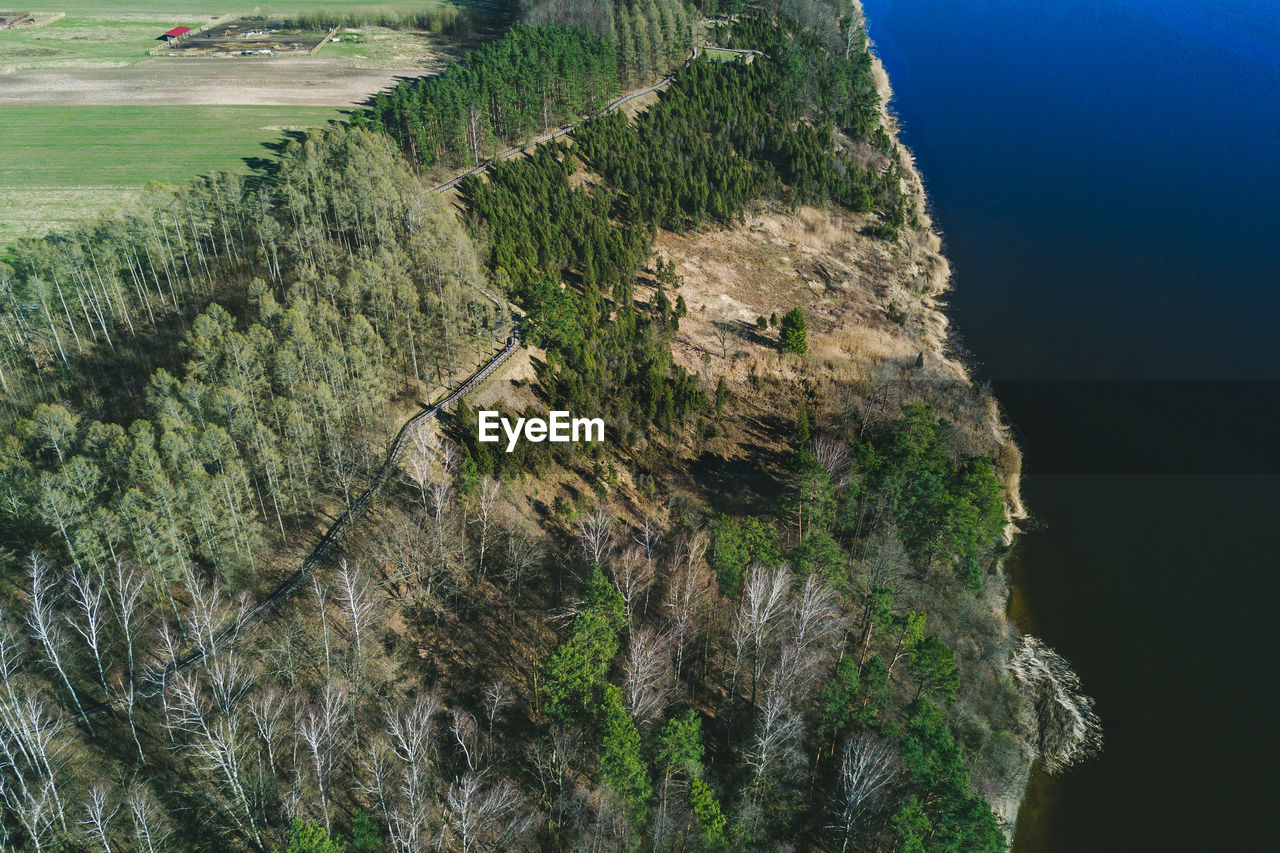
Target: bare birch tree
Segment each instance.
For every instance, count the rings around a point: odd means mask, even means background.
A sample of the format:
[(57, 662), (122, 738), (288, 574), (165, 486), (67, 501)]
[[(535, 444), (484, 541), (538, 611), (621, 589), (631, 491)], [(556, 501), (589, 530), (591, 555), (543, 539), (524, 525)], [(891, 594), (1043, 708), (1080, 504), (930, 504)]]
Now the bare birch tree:
[(578, 540), (583, 553), (584, 561), (589, 565), (603, 565), (605, 557), (614, 545), (613, 518), (607, 509), (598, 506), (577, 522)]
[(571, 775), (576, 767), (580, 766), (582, 758), (582, 743), (578, 734), (566, 726), (558, 724), (552, 726), (547, 737), (536, 740), (528, 749), (528, 762), (534, 771), (543, 808), (550, 814), (553, 824), (560, 820), (563, 799), (570, 786)]
[(0, 750), (7, 772), (0, 772), (0, 799), (22, 825), (33, 847), (45, 850), (59, 835), (66, 836), (69, 829), (64, 793), (67, 786), (66, 767), (70, 757), (71, 741), (66, 722), (56, 710), (52, 710), (43, 697), (6, 677), (0, 709)]
[(521, 798), (512, 784), (504, 778), (489, 784), (484, 773), (469, 771), (451, 786), (445, 798), (449, 825), (453, 832), (452, 849), (465, 853), (480, 850), (514, 850), (532, 826), (532, 817), (525, 812)]
[(225, 589), (220, 581), (215, 579), (206, 581), (195, 578), (192, 573), (187, 585), (190, 601), (185, 622), (186, 639), (204, 656), (210, 656), (218, 650), (223, 630), (237, 623), (245, 611), (247, 602), (242, 598), (239, 603), (239, 611), (227, 597)]
[(771, 569), (756, 564), (750, 570), (732, 632), (734, 655), (730, 689), (730, 696), (737, 696), (737, 679), (744, 657), (750, 657), (752, 685), (750, 701), (755, 702), (757, 683), (763, 661), (763, 654), (781, 617), (785, 612), (787, 593), (791, 578), (790, 568), (784, 565)]
[(434, 807), (435, 718), (443, 708), (435, 697), (429, 694), (394, 705), (386, 714), (386, 730), (372, 742), (370, 751), (363, 763), (370, 781), (366, 789), (377, 801), (384, 817), (392, 847), (400, 853), (413, 853), (428, 848)]
[(815, 461), (824, 469), (834, 483), (839, 483), (841, 478), (848, 470), (853, 460), (850, 448), (842, 442), (829, 436), (822, 435), (815, 438), (811, 444), (810, 449)]
[(65, 821), (62, 808), (57, 799), (56, 787), (51, 781), (36, 781), (12, 810), (26, 837), (31, 849), (38, 853), (60, 847), (59, 838), (66, 835), (65, 829), (59, 831), (58, 824)]
[(415, 433), (413, 448), (405, 461), (406, 475), (418, 492), (420, 501), (428, 520), (427, 527), (430, 531), (429, 558), (430, 571), (438, 577), (443, 575), (452, 563), (457, 549), (456, 534), (450, 514), (454, 495), (453, 484), (459, 460), (457, 448), (451, 442), (440, 440), (429, 430), (421, 429)]
[(480, 757), (480, 750), (478, 740), (479, 729), (473, 716), (462, 708), (454, 708), (451, 713), (451, 732), (467, 765), (468, 771), (475, 772), (479, 769)]
[(134, 783), (126, 790), (125, 799), (131, 821), (134, 846), (139, 853), (157, 853), (168, 849), (167, 842), (172, 833), (172, 828), (161, 806), (150, 789), (141, 783)]
[(381, 815), (383, 825), (387, 827), (395, 850), (402, 849), (393, 825), (392, 810), (395, 806), (396, 791), (395, 778), (397, 774), (396, 759), (384, 733), (370, 739), (367, 751), (363, 754), (359, 762), (361, 773), (357, 777), (357, 789), (367, 797)]
[(420, 502), (424, 510), (430, 510), (430, 491), (435, 463), (435, 453), (437, 446), (435, 439), (427, 429), (419, 429), (414, 432), (412, 446), (403, 458), (402, 463), (407, 481), (417, 490)]
[(32, 552), (29, 557), (28, 568), (31, 581), (31, 602), (27, 617), (27, 622), (33, 637), (56, 672), (87, 728), (93, 731), (78, 695), (71, 683), (66, 668), (66, 638), (55, 610), (56, 595), (51, 569), (47, 561), (38, 553)]
[(758, 807), (767, 783), (778, 784), (786, 780), (800, 758), (795, 745), (802, 733), (801, 720), (790, 702), (789, 691), (782, 674), (776, 673), (763, 689), (759, 720), (744, 755), (744, 763), (750, 774), (749, 799)]
[(624, 669), (624, 693), (628, 709), (637, 723), (649, 722), (659, 717), (668, 705), (673, 688), (674, 677), (671, 657), (668, 650), (669, 639), (646, 626), (638, 629), (632, 633)]
[(124, 712), (138, 756), (140, 764), (146, 765), (146, 758), (138, 732), (136, 715), (139, 696), (134, 682), (125, 677), (114, 676), (111, 683), (111, 697)]
[(811, 574), (805, 578), (793, 603), (791, 642), (803, 649), (809, 650), (828, 645), (845, 627), (841, 612), (837, 593), (819, 579), (817, 575)]
[(198, 768), (209, 775), (209, 783), (200, 790), (230, 822), (230, 827), (260, 847), (265, 846), (264, 839), (265, 822), (257, 807), (252, 784), (246, 772), (246, 745), (239, 717), (233, 714), (219, 716), (206, 724), (202, 723), (199, 731), (187, 748)]
[(545, 557), (545, 547), (543, 539), (522, 524), (516, 523), (506, 529), (504, 538), (505, 548), (505, 563), (503, 571), (503, 578), (506, 585), (510, 608), (514, 611), (517, 596), (521, 588), (534, 578)]
[(332, 681), (327, 681), (322, 689), (320, 701), (304, 710), (297, 724), (297, 731), (307, 750), (316, 787), (320, 808), (321, 818), (327, 832), (331, 827), (330, 807), (332, 780), (335, 769), (338, 765), (347, 734), (346, 728), (349, 716), (348, 696), (344, 690)]
[(901, 769), (895, 750), (888, 740), (870, 731), (863, 731), (846, 739), (842, 751), (837, 793), (833, 809), (836, 820), (830, 827), (841, 834), (841, 853), (847, 853), (861, 821), (871, 812), (882, 806), (896, 783)]
[(214, 707), (223, 714), (236, 713), (241, 699), (251, 688), (255, 681), (255, 675), (245, 655), (233, 648), (229, 647), (205, 659), (205, 674), (211, 699)]
[(434, 539), (421, 519), (396, 516), (379, 530), (373, 547), (375, 556), (384, 577), (384, 585), (393, 596), (405, 590), (412, 599), (432, 601), (436, 599), (442, 579), (437, 562), (433, 557)]
[(72, 627), (83, 639), (93, 658), (105, 702), (110, 700), (103, 659), (104, 651), (106, 610), (104, 606), (105, 592), (105, 579), (99, 574), (95, 576), (83, 571), (70, 573), (69, 580), (70, 596), (76, 608), (76, 618), (67, 619)]
[(675, 656), (675, 679), (680, 679), (686, 647), (697, 633), (698, 622), (713, 595), (714, 583), (710, 570), (703, 560), (706, 549), (706, 536), (701, 530), (689, 539), (678, 544), (672, 557), (673, 567), (668, 589), (666, 604), (669, 622), (668, 632)]
[(367, 581), (358, 565), (352, 565), (345, 557), (340, 561), (338, 581), (338, 598), (351, 627), (352, 637), (352, 655), (351, 670), (354, 682), (358, 688), (361, 679), (355, 676), (363, 667), (363, 638), (375, 621), (379, 605), (378, 598), (372, 587)]
[(113, 583), (110, 599), (123, 636), (127, 678), (130, 683), (136, 682), (137, 672), (136, 658), (139, 652), (139, 639), (147, 635), (146, 616), (144, 611), (146, 578), (132, 567), (118, 560), (112, 577)]
[(503, 709), (511, 705), (514, 699), (510, 686), (504, 681), (500, 679), (488, 683), (484, 689), (482, 696), (485, 714), (488, 726), (488, 736), (492, 738), (494, 726), (497, 718)]
[(246, 734), (241, 715), (233, 707), (252, 681), (238, 655), (229, 650), (210, 659), (211, 666), (204, 670), (211, 682), (207, 690), (201, 683), (201, 673), (194, 670), (177, 671), (167, 682), (169, 697), (165, 722), (171, 741), (194, 760), (195, 769), (205, 775), (198, 792), (220, 813), (228, 819), (230, 828), (261, 847), (266, 826), (249, 772), (249, 756), (258, 754)]
[(836, 592), (814, 575), (807, 576), (791, 603), (791, 623), (785, 639), (784, 652), (786, 663), (782, 664), (790, 673), (796, 688), (807, 689), (816, 682), (822, 665), (829, 657), (829, 650), (834, 647), (847, 628)]
[(479, 528), (477, 542), (478, 575), (482, 578), (485, 574), (485, 561), (497, 504), (501, 491), (501, 484), (493, 478), (486, 475), (480, 479), (474, 501), (476, 514), (473, 523)]
[(658, 549), (660, 545), (659, 529), (657, 522), (647, 513), (642, 520), (638, 532), (633, 536), (633, 540), (638, 543), (643, 550), (646, 566), (645, 573), (649, 579), (649, 585), (645, 587), (640, 619), (646, 618), (647, 614), (649, 591), (652, 587), (653, 580), (656, 576), (656, 561)]
[(84, 837), (90, 842), (102, 848), (105, 853), (113, 853), (112, 841), (115, 834), (112, 823), (120, 811), (121, 806), (110, 785), (99, 781), (88, 790), (84, 804), (82, 817), (79, 823)]
[(610, 562), (614, 583), (623, 598), (629, 625), (634, 627), (642, 618), (641, 605), (654, 581), (653, 564), (640, 548), (632, 547), (625, 550), (619, 558)]
[(273, 684), (250, 694), (245, 704), (247, 712), (252, 723), (262, 751), (265, 755), (269, 771), (274, 778), (281, 770), (277, 762), (277, 752), (281, 747), (281, 742), (284, 735), (285, 715), (289, 702), (285, 693)]

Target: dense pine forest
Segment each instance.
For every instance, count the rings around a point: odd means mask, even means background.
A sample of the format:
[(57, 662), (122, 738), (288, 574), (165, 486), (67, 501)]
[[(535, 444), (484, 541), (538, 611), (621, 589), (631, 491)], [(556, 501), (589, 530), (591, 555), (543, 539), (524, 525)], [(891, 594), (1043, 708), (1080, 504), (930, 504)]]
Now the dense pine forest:
[[(607, 38), (616, 46), (619, 78), (624, 85), (634, 87), (650, 82), (683, 62), (692, 48), (692, 28), (699, 11), (676, 0), (619, 0), (600, 2), (588, 0), (531, 0), (523, 5), (522, 18), (529, 23), (538, 25), (557, 24), (572, 26)], [(709, 11), (713, 4), (702, 4)]]
[[(1008, 840), (990, 802), (1020, 787), (1033, 753), (1068, 764), (1084, 747), (1050, 742), (1036, 724), (1062, 712), (1027, 689), (1051, 652), (1015, 650), (998, 607), (1007, 510), (995, 462), (926, 400), (871, 418), (864, 409), (788, 399), (771, 447), (749, 449), (782, 473), (755, 487), (748, 512), (722, 510), (730, 486), (708, 481), (689, 489), (699, 449), (743, 418), (730, 383), (681, 368), (671, 346), (688, 312), (676, 269), (653, 252), (658, 233), (735, 227), (753, 207), (831, 206), (865, 215), (867, 235), (890, 246), (917, 224), (879, 104), (859, 9), (843, 0), (767, 4), (536, 0), (507, 32), (434, 79), (401, 84), (348, 124), (293, 139), (268, 172), (248, 181), (221, 175), (153, 194), (132, 214), (12, 247), (0, 267), (0, 847), (41, 851), (351, 851), (661, 850), (1004, 851)], [(564, 409), (606, 419), (608, 442), (580, 447), (522, 444), (512, 453), (477, 440), (474, 397), (418, 433), (376, 506), (268, 622), (238, 630), (244, 617), (374, 478), (399, 422), (455, 384), (504, 343), (515, 321), (529, 350), (526, 374), (493, 382), (499, 408)], [(572, 134), (471, 176), (450, 199), (424, 191), (438, 176), (585, 117)], [(674, 81), (637, 115), (595, 114), (611, 97), (674, 71)], [(804, 312), (785, 316), (785, 346), (803, 367)], [(692, 57), (706, 43), (756, 50), (752, 62)]]
[(557, 27), (532, 28), (517, 24), (501, 39), (475, 51), (437, 77), (402, 84), (376, 98), (367, 121), (392, 134), (411, 161), (424, 166), (474, 164), (534, 135), (570, 122), (603, 106), (619, 89), (614, 46), (608, 41), (576, 29)]

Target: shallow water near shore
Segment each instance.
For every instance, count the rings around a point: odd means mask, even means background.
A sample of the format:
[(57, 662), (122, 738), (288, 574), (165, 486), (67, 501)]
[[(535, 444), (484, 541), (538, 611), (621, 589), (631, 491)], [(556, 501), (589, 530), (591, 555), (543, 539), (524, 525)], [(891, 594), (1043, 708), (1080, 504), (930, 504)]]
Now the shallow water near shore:
[(864, 0), (870, 32), (893, 84), (902, 137), (917, 158), (955, 276), (949, 313), (978, 378), (991, 380), (1027, 456), (1023, 496), (1033, 516), (1011, 565), (1017, 589), (1010, 613), (1074, 663), (1103, 718), (1107, 741), (1102, 756), (1055, 779), (1036, 779), (1014, 839), (1017, 852), (1268, 849), (1273, 842), (1263, 820), (1276, 797), (1271, 650), (1280, 577), (1276, 570), (1275, 518), (1280, 507), (1280, 333), (1280, 5), (1242, 0), (1104, 0), (1047, 4), (997, 0), (948, 5), (918, 0)]

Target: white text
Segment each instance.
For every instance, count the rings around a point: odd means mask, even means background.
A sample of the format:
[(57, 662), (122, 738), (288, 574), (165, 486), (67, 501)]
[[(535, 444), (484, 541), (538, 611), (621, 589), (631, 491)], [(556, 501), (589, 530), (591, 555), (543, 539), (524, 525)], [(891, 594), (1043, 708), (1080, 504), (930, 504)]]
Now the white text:
[(506, 453), (512, 452), (522, 435), (525, 440), (537, 443), (547, 441), (559, 443), (604, 441), (605, 424), (601, 418), (573, 418), (568, 411), (550, 411), (548, 419), (518, 417), (513, 425), (509, 418), (501, 417), (499, 412), (491, 410), (480, 410), (478, 414), (478, 437), (481, 442), (494, 443), (501, 441), (500, 429), (507, 439)]

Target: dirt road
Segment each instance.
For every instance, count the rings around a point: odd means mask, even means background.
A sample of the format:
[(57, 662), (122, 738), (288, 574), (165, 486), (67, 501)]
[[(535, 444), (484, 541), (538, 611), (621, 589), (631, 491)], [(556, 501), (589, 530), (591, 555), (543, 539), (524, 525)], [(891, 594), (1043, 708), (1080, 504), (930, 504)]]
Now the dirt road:
[(127, 67), (72, 69), (36, 69), (0, 76), (0, 106), (29, 105), (240, 105), (355, 106), (364, 103), (373, 94), (402, 80), (438, 74), (438, 68), (358, 69), (341, 59), (320, 57), (236, 58), (162, 58)]

